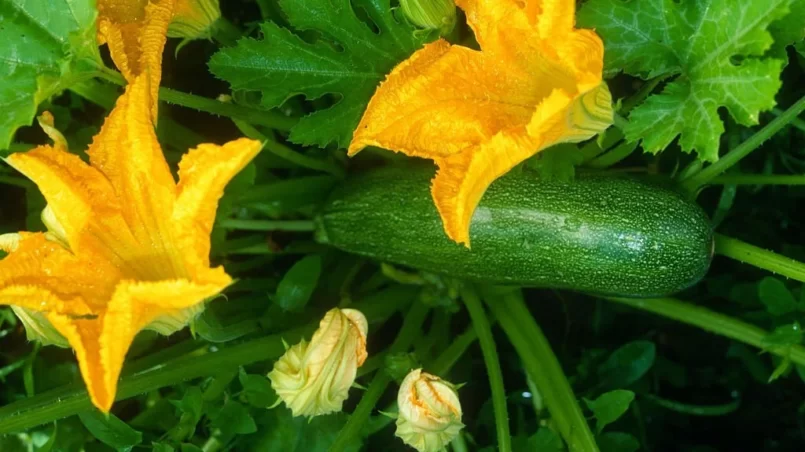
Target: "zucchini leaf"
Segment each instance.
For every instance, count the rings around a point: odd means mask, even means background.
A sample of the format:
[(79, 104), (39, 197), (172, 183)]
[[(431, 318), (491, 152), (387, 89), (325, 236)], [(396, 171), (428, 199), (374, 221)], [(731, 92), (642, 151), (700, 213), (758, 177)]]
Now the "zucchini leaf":
[(96, 14), (95, 1), (89, 0), (0, 0), (0, 87), (0, 104), (3, 114), (0, 118), (0, 150), (8, 149), (13, 135), (17, 128), (31, 124), (39, 103), (76, 82), (92, 77), (102, 65), (97, 45), (95, 23)]
[(267, 108), (277, 107), (290, 97), (301, 93), (310, 101), (332, 93), (341, 98), (333, 105), (304, 117), (291, 131), (289, 140), (298, 144), (324, 147), (333, 142), (343, 149), (347, 146), (366, 106), (377, 86), (394, 67), (429, 40), (435, 37), (435, 33), (417, 32), (400, 18), (390, 6), (390, 0), (280, 0), (279, 4), (295, 30), (317, 32), (323, 37), (312, 42), (304, 40), (299, 34), (268, 21), (261, 25), (263, 40), (243, 39), (234, 47), (223, 49), (214, 55), (209, 63), (210, 70), (217, 77), (230, 83), (233, 90), (260, 91), (262, 106)]
[(661, 93), (652, 96), (632, 111), (624, 132), (629, 141), (641, 140), (645, 150), (654, 153), (662, 151), (678, 136), (681, 148), (686, 152), (696, 151), (701, 159), (715, 162), (718, 158), (719, 140), (725, 129), (718, 110), (724, 106), (737, 123), (747, 126), (758, 124), (759, 113), (775, 106), (775, 95), (781, 86), (780, 74), (785, 63), (780, 51), (773, 48), (788, 45), (787, 41), (801, 35), (801, 8), (797, 5), (791, 11), (792, 0), (691, 0), (680, 2), (669, 0), (590, 0), (579, 12), (578, 21), (581, 27), (595, 28), (605, 42), (605, 70), (610, 76), (620, 71), (646, 79), (664, 76), (674, 76)]

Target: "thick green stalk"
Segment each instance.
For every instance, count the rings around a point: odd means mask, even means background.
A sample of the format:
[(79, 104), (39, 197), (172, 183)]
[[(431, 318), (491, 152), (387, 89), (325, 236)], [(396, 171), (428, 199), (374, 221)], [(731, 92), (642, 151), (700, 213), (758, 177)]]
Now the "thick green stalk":
[(543, 396), (545, 404), (571, 452), (597, 452), (599, 449), (576, 397), (547, 339), (526, 306), (519, 289), (491, 299), (485, 296), (484, 301), (495, 316), (520, 357), (527, 372)]
[(231, 219), (225, 219), (218, 222), (218, 226), (224, 229), (259, 231), (303, 231), (301, 232), (313, 231), (315, 227), (314, 222), (309, 220), (253, 220)]
[(492, 395), (493, 408), (496, 424), (496, 429), (498, 444), (498, 450), (505, 452), (511, 451), (511, 438), (507, 408), (506, 395), (500, 363), (494, 340), (492, 335), (490, 323), (487, 317), (483, 306), (474, 288), (468, 287), (463, 289), (461, 295), (470, 317), (480, 345), (488, 376)]
[[(248, 107), (182, 92), (168, 88), (163, 87), (159, 88), (159, 100), (172, 104), (181, 106), (216, 115), (242, 120), (250, 123), (264, 126), (275, 130), (288, 131), (297, 123), (298, 118), (289, 117), (275, 111), (263, 110)], [(121, 74), (109, 68), (103, 68), (98, 75), (108, 82), (122, 86), (126, 83)]]
[(282, 144), (270, 136), (264, 134), (247, 122), (242, 120), (234, 119), (233, 122), (247, 137), (258, 140), (263, 142), (265, 150), (281, 158), (299, 166), (315, 170), (329, 173), (337, 177), (343, 177), (345, 173), (344, 169), (332, 161), (308, 156), (298, 152)]
[(805, 263), (792, 259), (747, 243), (740, 240), (719, 234), (715, 235), (715, 253), (763, 269), (803, 282), (805, 282)]
[(730, 185), (805, 185), (805, 175), (785, 175), (763, 174), (729, 174), (716, 177), (710, 181), (711, 184)]
[[(317, 319), (306, 326), (255, 339), (200, 356), (195, 352), (133, 375), (126, 375), (120, 381), (115, 400), (123, 400), (144, 393), (200, 377), (220, 374), (223, 369), (234, 368), (256, 362), (279, 358), (285, 351), (283, 340), (292, 344), (313, 331), (318, 325)], [(0, 435), (24, 431), (33, 427), (92, 409), (91, 403), (83, 384), (73, 384), (46, 392), (0, 407)], [(354, 308), (361, 310), (366, 316), (370, 323), (376, 323), (389, 317), (401, 307), (409, 303), (416, 291), (404, 287), (385, 290), (369, 296), (355, 304)], [(129, 368), (140, 368), (138, 362), (134, 362)], [(381, 300), (388, 301), (385, 305)]]
[[(284, 353), (283, 339), (294, 343), (313, 330), (313, 325), (306, 327), (268, 336), (198, 357), (194, 356), (180, 358), (153, 369), (121, 379), (115, 400), (123, 400), (137, 395), (192, 379), (217, 373), (226, 368), (230, 368), (279, 357)], [(4, 406), (0, 410), (0, 434), (24, 431), (35, 426), (73, 415), (93, 408), (84, 387), (71, 385), (67, 388), (60, 388)]]
[(764, 340), (769, 333), (765, 330), (732, 317), (698, 306), (675, 299), (669, 298), (643, 299), (609, 297), (605, 299), (638, 309), (650, 312), (688, 324), (698, 327), (706, 331), (738, 341), (756, 347), (785, 358), (789, 358), (796, 364), (805, 365), (805, 347), (794, 345), (786, 347), (768, 347)]
[(713, 179), (737, 163), (784, 127), (793, 121), (800, 114), (805, 110), (805, 95), (779, 116), (738, 146), (727, 153), (716, 162), (688, 178), (681, 183), (682, 187), (692, 194), (697, 193), (700, 188), (707, 184)]
[[(329, 449), (332, 452), (339, 452), (344, 450), (360, 432), (366, 423), (380, 398), (392, 380), (385, 371), (378, 371), (355, 409)], [(430, 309), (421, 302), (414, 302), (406, 315), (402, 326), (395, 340), (387, 350), (388, 354), (393, 354), (407, 351), (421, 332), (421, 327)]]

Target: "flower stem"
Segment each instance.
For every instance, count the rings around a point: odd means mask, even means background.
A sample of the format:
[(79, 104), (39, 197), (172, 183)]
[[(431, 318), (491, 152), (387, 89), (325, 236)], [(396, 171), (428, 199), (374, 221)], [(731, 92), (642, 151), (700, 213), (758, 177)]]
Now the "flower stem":
[[(800, 118), (796, 118), (791, 121), (791, 125), (796, 128), (804, 132), (805, 132), (805, 120), (799, 119)], [(775, 116), (779, 116), (783, 114), (785, 112), (784, 111), (778, 108), (773, 108), (771, 113), (775, 115)]]
[(225, 219), (218, 222), (218, 226), (224, 229), (246, 230), (253, 231), (291, 231), (304, 232), (313, 231), (315, 228), (314, 222), (309, 220), (257, 220), (235, 219)]
[(488, 375), (492, 396), (493, 409), (496, 423), (496, 430), (498, 442), (498, 450), (505, 452), (511, 452), (511, 439), (505, 389), (498, 355), (492, 334), (491, 327), (483, 306), (476, 292), (472, 287), (468, 286), (463, 289), (461, 295), (470, 317), (475, 331), (477, 335)]
[(263, 142), (265, 150), (283, 159), (302, 167), (329, 173), (337, 177), (343, 177), (345, 173), (343, 168), (329, 160), (311, 157), (300, 153), (282, 144), (272, 137), (264, 134), (244, 120), (233, 119), (234, 123), (247, 137), (258, 140)]
[[(378, 371), (355, 409), (329, 449), (332, 452), (342, 452), (360, 432), (365, 425), (370, 416), (372, 411), (392, 380), (390, 376), (384, 371)], [(421, 327), (429, 311), (428, 307), (419, 302), (414, 302), (406, 315), (402, 326), (394, 342), (387, 350), (389, 354), (406, 352), (420, 333)]]
[(567, 443), (570, 452), (595, 452), (599, 450), (591, 430), (557, 358), (553, 352), (547, 339), (524, 303), (520, 289), (503, 294), (495, 299), (483, 298), (491, 312), (492, 311), (520, 357), (526, 370), (544, 397), (545, 404), (556, 424), (558, 430)]
[(728, 174), (713, 178), (710, 182), (711, 184), (730, 185), (728, 184), (741, 185), (805, 185), (805, 175), (785, 175), (763, 174)]
[[(262, 110), (248, 107), (182, 92), (168, 88), (162, 87), (159, 90), (159, 99), (165, 102), (220, 116), (243, 120), (253, 124), (257, 124), (277, 130), (288, 131), (296, 124), (297, 118), (289, 117), (275, 111)], [(120, 73), (105, 67), (98, 72), (99, 77), (113, 84), (124, 86), (126, 82)]]
[[(243, 343), (201, 355), (195, 352), (135, 374), (123, 376), (119, 384), (116, 400), (123, 400), (144, 393), (200, 377), (220, 374), (223, 369), (232, 369), (252, 363), (277, 358), (285, 352), (283, 340), (293, 343), (313, 332), (319, 324), (315, 321), (305, 326), (251, 340)], [(92, 409), (92, 405), (83, 384), (73, 384), (52, 390), (0, 407), (0, 435), (24, 431), (30, 428)], [(354, 307), (365, 314), (371, 324), (384, 320), (410, 301), (412, 294), (407, 288), (383, 290), (356, 303)], [(134, 362), (129, 368), (139, 368), (138, 362)], [(388, 303), (378, 303), (381, 299)]]
[(749, 138), (723, 156), (716, 162), (711, 165), (704, 168), (681, 183), (682, 187), (690, 193), (694, 194), (698, 192), (700, 188), (707, 184), (713, 179), (737, 163), (784, 127), (793, 121), (800, 114), (805, 110), (805, 95), (779, 116)]
[(803, 282), (805, 282), (805, 263), (801, 262), (755, 246), (734, 238), (718, 234), (715, 235), (715, 253), (763, 269)]
[(764, 343), (764, 339), (769, 333), (765, 330), (732, 317), (712, 311), (708, 309), (678, 300), (670, 298), (642, 299), (607, 297), (605, 299), (639, 309), (650, 312), (697, 327), (709, 332), (735, 340), (767, 351), (772, 354), (791, 359), (796, 364), (805, 365), (805, 347), (798, 345), (793, 345), (785, 347), (769, 347)]

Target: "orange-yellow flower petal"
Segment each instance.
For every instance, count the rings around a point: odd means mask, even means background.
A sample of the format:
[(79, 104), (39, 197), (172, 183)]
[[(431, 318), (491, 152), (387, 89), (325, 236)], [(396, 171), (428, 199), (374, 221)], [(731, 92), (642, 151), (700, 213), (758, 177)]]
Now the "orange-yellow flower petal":
[(55, 312), (72, 316), (83, 316), (92, 315), (96, 309), (106, 303), (103, 294), (107, 292), (119, 275), (116, 268), (110, 265), (103, 258), (93, 259), (84, 259), (67, 251), (56, 241), (48, 240), (45, 234), (40, 233), (0, 234), (0, 249), (10, 253), (0, 261), (0, 304), (17, 306), (39, 311)]
[(192, 150), (183, 157), (179, 165), (179, 183), (177, 189), (177, 197), (171, 221), (175, 228), (183, 233), (177, 235), (181, 242), (180, 247), (187, 250), (186, 257), (194, 256), (198, 261), (197, 265), (203, 268), (209, 266), (210, 236), (215, 217), (217, 203), (223, 194), (226, 184), (252, 160), (262, 147), (260, 142), (244, 138), (230, 142), (222, 146), (211, 144), (203, 144)]
[(593, 31), (574, 29), (574, 0), (460, 0), (456, 3), (463, 9), (481, 47), (478, 51), (440, 41), (428, 45), (397, 66), (376, 91), (354, 135), (348, 151), (351, 156), (370, 145), (382, 147), (412, 156), (433, 159), (440, 168), (432, 186), (432, 193), (448, 237), (469, 247), (469, 227), (474, 210), (487, 187), (497, 178), (527, 158), (554, 144), (588, 139), (607, 128), (612, 122), (611, 97), (602, 79), (603, 45)]
[(177, 185), (168, 168), (156, 139), (149, 109), (151, 102), (150, 77), (146, 74), (135, 77), (118, 102), (88, 151), (90, 165), (66, 151), (63, 139), (51, 131), (57, 144), (11, 156), (7, 161), (39, 185), (49, 205), (42, 214), (53, 233), (0, 235), (0, 248), (11, 253), (0, 262), (0, 302), (41, 313), (74, 349), (94, 405), (107, 412), (115, 397), (117, 382), (127, 350), (136, 334), (147, 327), (169, 333), (184, 325), (199, 311), (204, 300), (215, 295), (232, 282), (222, 268), (209, 268), (209, 234), (223, 186), (262, 148), (260, 142), (243, 139), (220, 146), (204, 144), (193, 150), (181, 164), (181, 184)]
[(156, 120), (157, 108), (157, 95), (161, 77), (162, 54), (167, 37), (167, 30), (175, 12), (176, 0), (98, 0), (98, 44), (108, 44), (112, 60), (130, 84), (139, 75), (146, 73), (150, 79), (151, 99), (149, 103), (151, 109), (152, 119)]

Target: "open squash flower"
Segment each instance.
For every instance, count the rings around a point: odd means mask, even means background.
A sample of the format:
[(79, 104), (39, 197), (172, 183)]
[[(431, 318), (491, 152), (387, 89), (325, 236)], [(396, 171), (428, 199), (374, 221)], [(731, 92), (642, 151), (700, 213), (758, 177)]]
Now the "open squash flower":
[(272, 371), (268, 374), (272, 387), (294, 416), (304, 416), (311, 417), (340, 411), (357, 374), (357, 368), (361, 366), (367, 358), (366, 343), (368, 328), (367, 320), (361, 312), (353, 309), (342, 309), (334, 308), (326, 313), (309, 343), (304, 340), (286, 350), (285, 354), (276, 362)]
[(456, 4), (463, 9), (481, 47), (478, 51), (439, 40), (427, 45), (395, 68), (377, 90), (354, 134), (349, 150), (351, 156), (370, 145), (434, 160), (440, 169), (432, 183), (432, 194), (446, 233), (453, 241), (470, 245), (469, 231), (472, 215), (484, 192), (493, 181), (529, 157), (552, 145), (586, 140), (606, 129), (612, 122), (611, 95), (602, 80), (603, 44), (594, 31), (575, 29), (575, 0), (456, 0)]
[[(89, 148), (89, 164), (68, 151), (64, 137), (54, 128), (50, 114), (40, 116), (40, 124), (55, 143), (12, 155), (5, 161), (37, 184), (49, 204), (41, 216), (49, 232), (0, 235), (0, 248), (10, 254), (0, 262), (0, 304), (12, 305), (26, 324), (28, 334), (57, 345), (69, 344), (74, 350), (92, 402), (103, 411), (108, 411), (114, 401), (119, 375), (127, 352), (137, 332), (147, 328), (167, 335), (185, 326), (203, 307), (204, 300), (217, 294), (233, 281), (220, 267), (209, 268), (210, 236), (218, 202), (227, 183), (259, 152), (262, 143), (244, 138), (223, 145), (203, 144), (187, 153), (179, 165), (179, 184), (173, 178), (154, 133), (162, 53), (174, 6), (173, 0), (142, 2), (100, 1), (99, 34), (105, 36), (115, 62), (130, 83)], [(123, 25), (109, 20), (110, 16), (127, 19)]]
[(421, 452), (435, 452), (442, 451), (460, 432), (464, 426), (461, 421), (462, 415), (462, 410), (455, 386), (435, 376), (417, 369), (410, 372), (402, 382), (398, 394), (398, 402), (399, 414), (396, 422), (397, 428), (395, 435), (399, 437), (407, 444)]
[(185, 326), (203, 307), (204, 300), (219, 293), (232, 282), (222, 268), (209, 268), (210, 235), (219, 199), (227, 182), (259, 152), (262, 143), (244, 138), (223, 145), (203, 144), (186, 154), (179, 165), (179, 184), (175, 182), (156, 139), (150, 112), (151, 99), (148, 76), (139, 76), (126, 89), (87, 152), (90, 165), (68, 152), (64, 138), (49, 124), (49, 114), (40, 119), (45, 130), (56, 143), (9, 156), (6, 162), (36, 183), (49, 203), (42, 216), (50, 232), (0, 235), (0, 248), (10, 254), (0, 262), (0, 304), (11, 305), (47, 320), (75, 351), (93, 404), (107, 412), (114, 401), (118, 378), (129, 346), (138, 332), (149, 327), (167, 335)]

